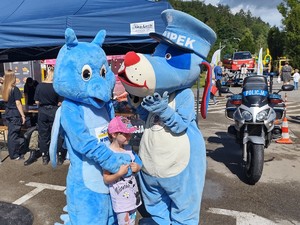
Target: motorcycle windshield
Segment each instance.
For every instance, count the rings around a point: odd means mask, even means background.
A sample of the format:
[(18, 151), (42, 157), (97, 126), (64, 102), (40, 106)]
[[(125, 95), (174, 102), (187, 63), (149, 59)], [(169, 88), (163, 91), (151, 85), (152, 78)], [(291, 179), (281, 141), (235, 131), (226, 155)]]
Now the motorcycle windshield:
[(260, 107), (266, 104), (268, 104), (268, 87), (266, 78), (263, 76), (251, 76), (246, 78), (244, 81), (242, 93), (242, 103), (248, 107)]

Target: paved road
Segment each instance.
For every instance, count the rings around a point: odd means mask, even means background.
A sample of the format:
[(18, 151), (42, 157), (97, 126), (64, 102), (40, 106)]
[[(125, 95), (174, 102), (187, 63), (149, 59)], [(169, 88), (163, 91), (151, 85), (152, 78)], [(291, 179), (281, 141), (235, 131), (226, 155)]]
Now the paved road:
[[(235, 143), (233, 138), (228, 136), (226, 132), (228, 126), (233, 122), (224, 118), (225, 110), (226, 98), (218, 98), (219, 104), (210, 106), (206, 120), (200, 120), (199, 125), (205, 138), (207, 145), (207, 153), (208, 169), (202, 206), (202, 213), (201, 224), (205, 225), (216, 224), (230, 225), (237, 224), (300, 224), (300, 216), (299, 212), (300, 204), (300, 172), (300, 146), (299, 142), (300, 132), (299, 126), (300, 120), (300, 98), (299, 100), (300, 91), (287, 92), (288, 113), (287, 111), (290, 138), (294, 141), (294, 144), (278, 144), (273, 142), (265, 152), (265, 160), (263, 174), (261, 179), (256, 185), (252, 186), (247, 185), (243, 180), (243, 176), (240, 165), (241, 161), (241, 152), (238, 145)], [(240, 88), (230, 88), (235, 93), (240, 92)], [(275, 84), (275, 88), (279, 89), (279, 85)], [(281, 96), (285, 96), (284, 92)]]
[[(243, 182), (243, 178), (239, 164), (241, 160), (241, 153), (231, 137), (226, 134), (227, 126), (232, 123), (224, 117), (225, 99), (220, 98), (220, 103), (216, 106), (210, 106), (207, 120), (200, 120), (199, 125), (205, 138), (207, 146), (207, 157), (208, 167), (201, 211), (201, 225), (221, 225), (272, 224), (281, 224), (285, 225), (300, 224), (300, 191), (300, 150), (299, 141), (300, 133), (299, 129), (300, 117), (299, 91), (288, 92), (288, 113), (290, 134), (295, 144), (289, 145), (273, 143), (266, 151), (264, 170), (261, 180), (255, 186), (250, 186)], [(23, 206), (29, 209), (34, 215), (34, 225), (49, 225), (59, 221), (62, 209), (66, 205), (64, 192), (68, 163), (53, 169), (50, 165), (43, 166), (41, 160), (28, 167), (23, 167), (23, 161), (13, 161), (6, 159), (0, 166), (0, 202), (8, 202)], [(2, 157), (6, 156), (8, 152), (1, 152)]]

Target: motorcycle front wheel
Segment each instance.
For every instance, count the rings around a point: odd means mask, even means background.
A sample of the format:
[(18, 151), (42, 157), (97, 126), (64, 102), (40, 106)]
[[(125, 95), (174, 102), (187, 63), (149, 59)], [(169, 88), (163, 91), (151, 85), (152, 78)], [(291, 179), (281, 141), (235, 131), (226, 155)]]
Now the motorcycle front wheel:
[(246, 180), (248, 184), (253, 185), (258, 182), (261, 177), (263, 169), (264, 159), (264, 145), (252, 143), (253, 142), (248, 142), (247, 145), (247, 161), (245, 166), (245, 170)]

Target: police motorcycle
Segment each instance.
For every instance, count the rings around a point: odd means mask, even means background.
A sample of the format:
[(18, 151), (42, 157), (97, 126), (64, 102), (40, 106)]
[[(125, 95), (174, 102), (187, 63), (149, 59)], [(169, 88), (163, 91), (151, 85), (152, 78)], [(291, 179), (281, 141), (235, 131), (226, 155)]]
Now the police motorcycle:
[(264, 149), (268, 147), (271, 143), (274, 129), (274, 123), (276, 119), (282, 119), (285, 111), (285, 106), (284, 102), (279, 94), (282, 91), (292, 91), (294, 87), (293, 85), (283, 85), (281, 89), (277, 92), (272, 93), (272, 89), (270, 86), (271, 94), (269, 94), (268, 85), (266, 76), (255, 75), (251, 75), (244, 78), (242, 89), (242, 93), (238, 94), (233, 94), (228, 100), (226, 104), (225, 116), (229, 119), (234, 121), (236, 124), (228, 126), (228, 133), (235, 136), (236, 142), (239, 144), (243, 154), (243, 167), (245, 174), (246, 182), (251, 185), (253, 185), (258, 182), (262, 175), (264, 160)]

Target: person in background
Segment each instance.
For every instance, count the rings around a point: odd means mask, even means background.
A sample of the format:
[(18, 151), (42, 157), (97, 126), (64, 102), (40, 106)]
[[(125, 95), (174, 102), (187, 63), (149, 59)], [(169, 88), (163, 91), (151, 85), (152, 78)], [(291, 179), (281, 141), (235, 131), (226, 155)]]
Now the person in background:
[(2, 93), (4, 78), (2, 77), (0, 77), (0, 97), (2, 100)]
[(222, 66), (223, 64), (220, 60), (217, 65), (217, 66), (214, 67), (214, 72), (215, 76), (216, 86), (218, 89), (218, 94), (220, 98), (222, 96), (221, 91), (222, 83), (223, 71)]
[[(34, 81), (31, 77), (27, 77), (24, 87), (24, 89), (25, 105), (28, 109), (31, 106), (37, 105), (35, 103), (34, 97), (36, 88), (36, 86), (34, 83)], [(37, 114), (31, 114), (30, 117), (30, 125), (31, 127), (36, 125), (37, 121)]]
[(38, 84), (36, 90), (34, 98), (37, 105), (39, 106), (38, 111), (38, 124), (39, 142), (39, 146), (42, 157), (43, 165), (47, 165), (50, 159), (49, 154), (49, 148), (51, 137), (51, 131), (56, 111), (61, 104), (63, 99), (54, 91), (53, 85), (53, 81), (54, 67), (49, 66), (47, 70), (47, 74), (46, 78), (43, 82)]
[(129, 120), (125, 117), (121, 116), (117, 116), (111, 120), (108, 126), (108, 133), (111, 140), (111, 144), (110, 146), (111, 150), (117, 153), (124, 153), (129, 154), (132, 160), (130, 164), (126, 165), (122, 165), (117, 173), (112, 174), (107, 171), (103, 170), (103, 178), (105, 183), (109, 185), (109, 189), (112, 200), (112, 204), (114, 211), (117, 215), (118, 224), (127, 225), (134, 225), (136, 217), (136, 211), (137, 207), (141, 205), (141, 200), (136, 179), (134, 174), (128, 177), (122, 177), (127, 174), (129, 167), (135, 175), (141, 168), (141, 161), (137, 155), (131, 149), (128, 144), (130, 140), (132, 133), (136, 131), (136, 128), (132, 126)]
[(35, 88), (36, 88), (39, 83), (37, 80), (33, 80), (33, 84)]
[(218, 90), (215, 84), (215, 81), (216, 80), (212, 79), (212, 84), (210, 94), (210, 99), (212, 99), (215, 106), (216, 105), (218, 104), (218, 101), (217, 101), (215, 96), (217, 91), (218, 91)]
[(6, 101), (5, 116), (8, 128), (8, 148), (10, 159), (16, 159), (14, 160), (24, 159), (25, 151), (22, 147), (24, 146), (24, 139), (21, 135), (21, 125), (25, 124), (25, 120), (26, 120), (21, 101), (22, 95), (19, 89), (16, 85), (16, 76), (12, 70), (6, 70), (4, 77), (5, 77), (3, 85), (2, 96), (5, 103)]
[(295, 73), (293, 75), (294, 86), (294, 90), (298, 90), (298, 85), (300, 78), (299, 70), (297, 69), (295, 69)]
[(35, 104), (34, 97), (36, 87), (34, 86), (34, 82), (32, 78), (30, 77), (29, 76), (26, 80), (24, 87), (24, 91), (25, 103), (26, 106), (31, 106)]
[(292, 68), (289, 64), (288, 61), (286, 61), (284, 66), (282, 68), (280, 72), (280, 76), (282, 77), (283, 84), (289, 84), (290, 80), (291, 80)]

